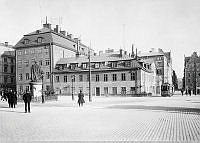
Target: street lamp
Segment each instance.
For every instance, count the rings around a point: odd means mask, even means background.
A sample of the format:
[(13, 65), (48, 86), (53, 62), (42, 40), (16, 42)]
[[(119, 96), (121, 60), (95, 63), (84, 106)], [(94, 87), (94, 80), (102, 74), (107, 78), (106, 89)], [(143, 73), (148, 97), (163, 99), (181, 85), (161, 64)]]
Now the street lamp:
[(42, 103), (45, 103), (45, 98), (43, 86), (44, 73), (42, 70), (41, 74), (42, 84)]
[(73, 83), (75, 80), (75, 75), (71, 75), (72, 85), (72, 100), (74, 100), (74, 95), (73, 90), (74, 86), (73, 88)]

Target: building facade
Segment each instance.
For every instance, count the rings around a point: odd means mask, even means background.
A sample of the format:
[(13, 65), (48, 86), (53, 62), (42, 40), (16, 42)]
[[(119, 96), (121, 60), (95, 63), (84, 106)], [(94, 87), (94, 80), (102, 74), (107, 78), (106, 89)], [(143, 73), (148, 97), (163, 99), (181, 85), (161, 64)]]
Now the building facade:
[[(102, 54), (102, 52), (100, 56), (91, 56), (91, 63), (90, 61), (91, 69), (91, 90), (93, 96), (106, 96), (110, 95), (117, 96), (117, 95), (124, 96), (133, 96), (152, 95), (156, 95), (156, 75), (155, 64), (151, 63), (146, 63), (143, 61), (139, 61), (127, 55), (121, 51), (120, 54), (114, 54), (110, 53)], [(55, 71), (54, 72), (55, 82), (54, 84), (57, 94), (67, 95), (78, 94), (81, 89), (85, 95), (89, 95), (89, 62), (88, 57), (83, 56), (78, 58), (67, 58), (61, 59), (57, 62)]]
[(168, 83), (172, 84), (172, 73), (173, 75), (172, 63), (171, 52), (163, 52), (163, 50), (162, 49), (158, 49), (157, 52), (155, 49), (151, 49), (148, 53), (143, 53), (139, 52), (138, 55), (139, 58), (144, 59), (150, 59), (154, 60), (155, 64), (156, 64), (157, 74), (159, 76), (161, 76), (162, 83)]
[(15, 52), (12, 45), (8, 45), (8, 43), (6, 42), (4, 43), (0, 43), (0, 74), (0, 91), (11, 89), (15, 91), (16, 89), (16, 83), (15, 76), (16, 78), (15, 71)]
[(81, 55), (88, 55), (89, 49), (92, 54), (94, 54), (94, 51), (83, 44), (81, 42), (78, 38), (73, 38), (72, 34), (66, 34), (66, 31), (59, 31), (59, 29), (58, 25), (53, 29), (51, 28), (51, 24), (47, 23), (43, 24), (43, 28), (39, 30), (37, 30), (31, 33), (24, 35), (22, 39), (15, 45), (16, 53), (16, 77), (17, 91), (18, 93), (22, 93), (26, 90), (30, 90), (31, 74), (31, 66), (36, 62), (41, 68), (44, 74), (43, 77), (43, 83), (44, 91), (47, 91), (54, 88), (53, 87), (54, 80), (52, 72), (55, 67), (56, 63), (60, 58), (73, 57)]
[(184, 62), (184, 71), (183, 86), (186, 92), (188, 92), (188, 90), (190, 90), (194, 93), (192, 94), (200, 94), (200, 58), (197, 54), (197, 52), (195, 52), (189, 57), (185, 57)]

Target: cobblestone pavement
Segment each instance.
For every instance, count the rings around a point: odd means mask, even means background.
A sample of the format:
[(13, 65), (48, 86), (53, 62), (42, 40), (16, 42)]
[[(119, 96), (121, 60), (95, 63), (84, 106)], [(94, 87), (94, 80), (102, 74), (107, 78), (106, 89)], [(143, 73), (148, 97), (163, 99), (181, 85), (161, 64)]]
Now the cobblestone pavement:
[(93, 97), (93, 102), (87, 102), (89, 97), (85, 97), (86, 102), (83, 107), (78, 107), (77, 100), (71, 101), (71, 97), (60, 97), (58, 101), (46, 102), (45, 104), (37, 103), (32, 103), (31, 113), (24, 113), (24, 107), (23, 103), (18, 103), (17, 108), (13, 109), (8, 108), (6, 102), (0, 102), (0, 143), (7, 142), (13, 142), (56, 141), (54, 142), (63, 141), (120, 141), (124, 142), (133, 141), (156, 141), (165, 142), (163, 141), (172, 142), (200, 142), (200, 96), (177, 96), (170, 97)]

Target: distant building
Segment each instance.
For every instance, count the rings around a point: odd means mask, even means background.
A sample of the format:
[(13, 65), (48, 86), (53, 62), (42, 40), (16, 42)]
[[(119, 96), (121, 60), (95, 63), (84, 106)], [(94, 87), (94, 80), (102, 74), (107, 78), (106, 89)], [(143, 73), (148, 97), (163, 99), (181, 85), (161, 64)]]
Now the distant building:
[(16, 83), (15, 76), (16, 78), (15, 71), (15, 52), (12, 45), (8, 45), (8, 43), (6, 42), (4, 43), (0, 43), (0, 74), (0, 91), (7, 90), (7, 89), (11, 89), (15, 91), (16, 89)]
[[(132, 57), (128, 56), (126, 52), (121, 50), (119, 52), (115, 52), (112, 50), (106, 50), (106, 53), (100, 52), (100, 55), (96, 56), (91, 56), (91, 77), (92, 96), (103, 96), (112, 95), (114, 96), (118, 95), (123, 96), (135, 96), (152, 95), (156, 95), (157, 78), (156, 74), (155, 63), (152, 61), (146, 62), (143, 60), (139, 60), (139, 61)], [(88, 96), (89, 90), (89, 62), (88, 57), (84, 56), (79, 57), (69, 58), (63, 58), (58, 61), (54, 72), (55, 78), (55, 82), (54, 84), (57, 94), (70, 95), (73, 93), (77, 95), (80, 89)]]
[(187, 92), (189, 89), (193, 91), (193, 94), (200, 94), (200, 56), (197, 55), (197, 52), (195, 52), (189, 57), (185, 57), (184, 62), (184, 70), (183, 87), (184, 87)]
[[(37, 30), (31, 33), (24, 35), (15, 46), (16, 52), (16, 58), (17, 62), (16, 69), (16, 76), (17, 92), (20, 93), (24, 92), (26, 90), (30, 90), (31, 73), (30, 69), (33, 63), (37, 62), (40, 66), (44, 73), (44, 91), (45, 91), (49, 90), (54, 88), (53, 87), (54, 80), (52, 72), (57, 62), (60, 58), (75, 57), (81, 55), (88, 55), (89, 49), (88, 47), (81, 43), (80, 39), (76, 38), (73, 38), (72, 34), (69, 34), (64, 31), (59, 30), (58, 24), (53, 30), (50, 23), (45, 22), (47, 23), (43, 24), (43, 28), (39, 30)], [(89, 53), (94, 54), (94, 52), (91, 48)]]
[(157, 75), (160, 76), (161, 76), (162, 83), (168, 83), (172, 84), (172, 73), (173, 75), (172, 63), (171, 52), (165, 52), (161, 49), (155, 50), (157, 49), (152, 48), (149, 52), (145, 53), (141, 53), (141, 52), (138, 53), (138, 57), (142, 59), (151, 59), (155, 62), (157, 71)]
[(178, 88), (179, 90), (183, 88), (183, 83), (182, 78), (178, 78)]

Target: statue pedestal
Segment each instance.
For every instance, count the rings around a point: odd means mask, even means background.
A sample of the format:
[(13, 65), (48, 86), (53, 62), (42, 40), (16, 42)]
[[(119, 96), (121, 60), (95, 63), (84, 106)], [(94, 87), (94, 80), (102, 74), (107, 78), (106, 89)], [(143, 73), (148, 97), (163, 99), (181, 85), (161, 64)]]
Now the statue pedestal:
[(30, 82), (30, 86), (31, 92), (33, 96), (34, 100), (37, 100), (35, 101), (41, 100), (42, 94), (42, 82)]

